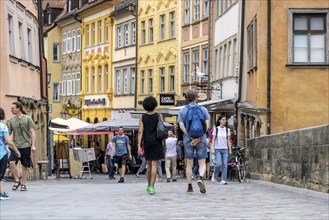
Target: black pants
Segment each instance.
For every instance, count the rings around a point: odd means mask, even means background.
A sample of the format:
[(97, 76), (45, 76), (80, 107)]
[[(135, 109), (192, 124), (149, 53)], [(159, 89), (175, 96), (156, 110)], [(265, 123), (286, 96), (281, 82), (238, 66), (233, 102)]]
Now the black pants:
[(1, 182), (3, 178), (7, 168), (8, 160), (7, 155), (8, 154), (4, 155), (2, 159), (0, 161), (0, 180)]

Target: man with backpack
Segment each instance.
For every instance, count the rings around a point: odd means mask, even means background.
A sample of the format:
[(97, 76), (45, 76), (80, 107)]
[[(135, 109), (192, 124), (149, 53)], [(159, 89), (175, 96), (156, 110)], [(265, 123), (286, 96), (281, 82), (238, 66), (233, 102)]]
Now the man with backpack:
[(123, 183), (125, 174), (126, 168), (127, 159), (132, 160), (131, 147), (129, 143), (129, 139), (128, 136), (124, 134), (124, 130), (122, 126), (120, 126), (118, 130), (118, 135), (114, 136), (112, 140), (112, 154), (111, 159), (114, 159), (115, 162), (118, 163), (119, 172), (120, 176), (119, 183)]
[(207, 148), (206, 133), (209, 128), (209, 121), (210, 117), (207, 109), (204, 107), (197, 104), (198, 98), (198, 92), (192, 89), (187, 95), (187, 100), (190, 103), (180, 110), (177, 121), (179, 124), (181, 130), (184, 134), (183, 137), (185, 157), (187, 159), (186, 174), (188, 184), (188, 188), (187, 193), (193, 193), (192, 180), (192, 173), (193, 159), (194, 151), (196, 151), (196, 157), (199, 163), (199, 175), (197, 183), (200, 189), (200, 193), (206, 193), (206, 189), (203, 180), (206, 171), (206, 167), (205, 160), (207, 157)]

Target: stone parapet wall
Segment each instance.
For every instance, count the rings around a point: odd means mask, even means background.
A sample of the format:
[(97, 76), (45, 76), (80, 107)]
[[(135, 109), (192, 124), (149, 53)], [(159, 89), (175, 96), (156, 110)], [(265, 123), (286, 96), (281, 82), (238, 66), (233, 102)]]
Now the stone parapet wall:
[(255, 138), (247, 140), (246, 161), (247, 172), (250, 178), (264, 180), (287, 185), (310, 189), (323, 192), (329, 193), (329, 125), (327, 125), (298, 130)]

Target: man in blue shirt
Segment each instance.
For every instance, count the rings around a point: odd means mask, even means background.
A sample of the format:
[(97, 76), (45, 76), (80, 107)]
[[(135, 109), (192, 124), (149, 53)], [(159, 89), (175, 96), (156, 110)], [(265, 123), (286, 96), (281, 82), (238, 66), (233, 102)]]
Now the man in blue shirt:
[(118, 166), (120, 175), (119, 183), (123, 183), (124, 181), (124, 177), (126, 169), (126, 163), (128, 155), (130, 161), (132, 158), (131, 151), (131, 147), (129, 143), (129, 138), (124, 133), (124, 128), (120, 126), (118, 130), (118, 135), (114, 136), (112, 140), (112, 154), (111, 159), (115, 158), (114, 159), (117, 164), (118, 162)]
[[(183, 138), (185, 157), (187, 160), (186, 171), (186, 175), (188, 184), (188, 188), (187, 193), (193, 193), (192, 180), (192, 171), (194, 151), (196, 151), (196, 158), (198, 159), (199, 167), (199, 177), (197, 183), (200, 189), (200, 193), (206, 193), (206, 189), (203, 180), (206, 171), (206, 167), (205, 160), (207, 158), (206, 133), (209, 129), (209, 123), (210, 117), (208, 111), (204, 106), (200, 106), (203, 116), (205, 120), (205, 126), (206, 128), (204, 134), (199, 137), (194, 138), (189, 136), (187, 129), (186, 119), (188, 111), (188, 107), (186, 106), (179, 111), (177, 122), (178, 122), (181, 130), (184, 133)], [(189, 107), (193, 107), (199, 105), (197, 104), (198, 98), (198, 92), (195, 90), (191, 90), (187, 95), (187, 99), (189, 103)]]

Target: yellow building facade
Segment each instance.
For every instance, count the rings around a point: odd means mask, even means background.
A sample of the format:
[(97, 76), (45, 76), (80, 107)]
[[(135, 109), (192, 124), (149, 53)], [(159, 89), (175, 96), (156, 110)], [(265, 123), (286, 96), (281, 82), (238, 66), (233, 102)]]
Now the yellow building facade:
[[(245, 46), (243, 76), (242, 104), (239, 108), (239, 140), (270, 134), (283, 132), (321, 125), (329, 123), (329, 83), (328, 66), (329, 62), (328, 45), (328, 19), (329, 15), (328, 2), (320, 0), (318, 1), (246, 1), (245, 33)], [(269, 27), (272, 34), (269, 49), (267, 45), (267, 35)], [(267, 14), (271, 12), (271, 29), (268, 25)], [(271, 55), (270, 64), (267, 54)], [(267, 2), (271, 3), (270, 11)]]
[(137, 66), (138, 70), (137, 85), (137, 110), (143, 111), (142, 102), (145, 97), (152, 95), (158, 100), (158, 111), (162, 112), (176, 105), (177, 100), (181, 99), (180, 86), (179, 68), (180, 40), (180, 11), (179, 9), (180, 1), (143, 1), (138, 1), (138, 61)]
[(111, 112), (113, 97), (112, 65), (111, 59), (112, 53), (113, 26), (111, 18), (109, 16), (113, 9), (113, 3), (105, 2), (92, 7), (88, 8), (79, 13), (82, 20), (82, 82), (81, 94), (82, 106), (82, 119), (91, 123), (96, 123), (110, 119), (111, 119)]
[[(61, 28), (57, 26), (51, 29), (44, 34), (44, 44), (45, 56), (47, 60), (47, 71), (51, 80), (48, 86), (48, 94), (49, 103), (51, 103), (51, 110), (52, 110), (49, 114), (50, 118), (54, 118), (61, 117), (61, 111), (62, 105), (60, 101), (60, 85), (59, 83), (62, 79), (62, 54), (59, 49), (61, 44), (62, 34)], [(58, 52), (53, 50), (57, 50), (58, 47)]]

